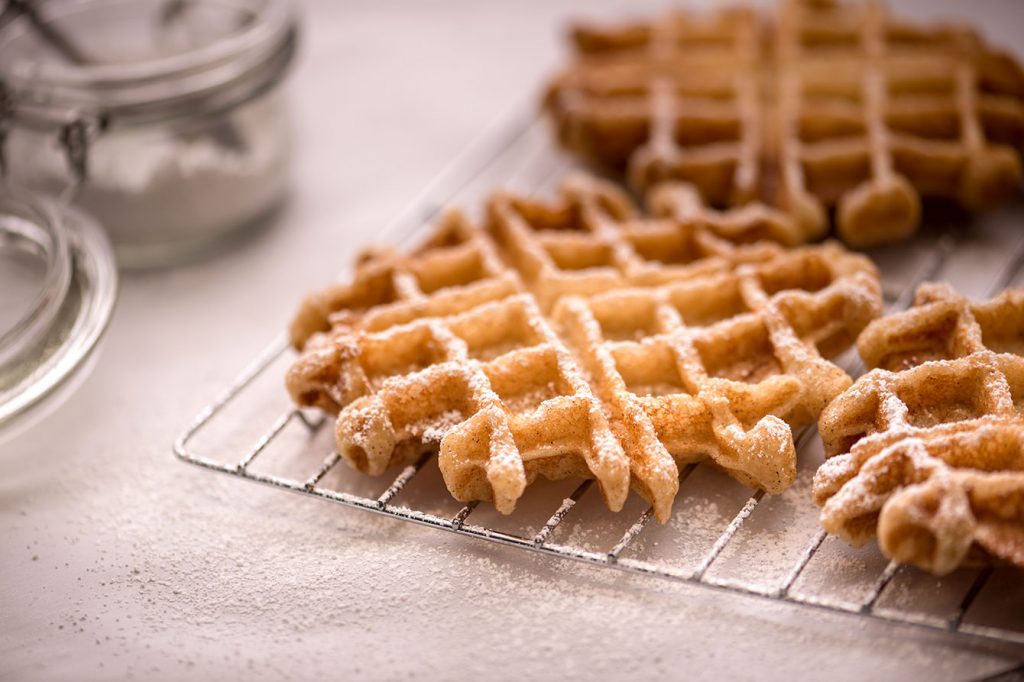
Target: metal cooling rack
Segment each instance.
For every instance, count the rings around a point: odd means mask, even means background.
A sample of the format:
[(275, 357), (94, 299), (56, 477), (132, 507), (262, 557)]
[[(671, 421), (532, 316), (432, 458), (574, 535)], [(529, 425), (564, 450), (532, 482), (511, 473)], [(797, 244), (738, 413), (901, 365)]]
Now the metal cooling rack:
[[(251, 363), (215, 402), (204, 408), (173, 445), (181, 460), (215, 471), (413, 523), (557, 557), (632, 572), (939, 631), (958, 642), (971, 643), (1024, 657), (1024, 581), (1019, 573), (993, 581), (994, 569), (970, 571), (944, 583), (892, 562), (886, 564), (874, 547), (868, 561), (859, 556), (831, 560), (839, 569), (824, 567), (824, 585), (801, 585), (801, 581), (824, 552), (827, 536), (814, 525), (800, 538), (802, 550), (786, 559), (788, 566), (767, 583), (716, 571), (726, 554), (745, 551), (737, 537), (748, 530), (765, 497), (762, 491), (754, 491), (689, 566), (647, 558), (637, 548), (652, 518), (652, 509), (644, 510), (617, 540), (598, 548), (556, 537), (561, 527), (576, 514), (592, 486), (589, 480), (578, 485), (537, 529), (522, 534), (473, 523), (481, 515), (476, 502), (464, 506), (453, 514), (444, 515), (401, 503), (401, 495), (432, 459), (430, 454), (402, 470), (378, 496), (325, 485), (325, 479), (340, 463), (340, 454), (331, 450), (322, 460), (311, 443), (328, 421), (321, 415), (288, 407), (280, 373), (269, 369), (287, 361), (291, 353), (282, 335)], [(947, 279), (967, 294), (983, 298), (1008, 285), (1021, 284), (1024, 255), (1024, 229), (1024, 206), (1017, 206), (974, 222), (969, 232), (951, 224), (927, 230), (908, 246), (874, 254), (882, 272), (888, 308), (906, 308), (918, 283), (932, 278)], [(488, 190), (501, 185), (530, 193), (550, 187), (571, 165), (552, 148), (546, 127), (532, 116), (503, 127), (505, 134), (486, 134), (430, 185), (385, 234), (393, 241), (413, 237), (419, 227), (429, 223), (440, 206), (452, 201), (467, 207), (476, 206)], [(230, 408), (251, 393), (274, 392), (270, 387), (259, 388), (260, 379), (269, 375), (283, 409), (264, 421), (265, 429), (245, 446), (226, 436), (208, 447), (215, 455), (200, 454), (197, 443), (208, 430), (234, 430)], [(258, 464), (285, 431), (296, 427), (305, 433), (306, 470), (282, 475), (261, 470)], [(797, 504), (810, 508), (809, 476), (819, 461), (804, 453), (816, 447), (816, 429), (808, 428), (797, 436), (803, 474), (793, 490)], [(974, 608), (991, 591), (996, 591), (998, 622), (975, 619)], [(920, 590), (950, 606), (939, 613), (915, 609), (914, 588)], [(829, 589), (835, 579), (860, 586), (855, 595)], [(864, 370), (850, 352), (839, 362), (855, 375)], [(683, 470), (679, 497), (689, 494), (684, 485), (699, 467), (692, 465)], [(889, 592), (903, 592), (903, 599), (894, 606), (886, 604)], [(859, 566), (855, 580), (843, 573), (846, 564)], [(766, 561), (760, 554), (747, 560), (750, 567)], [(1006, 623), (1007, 610), (1015, 620)]]

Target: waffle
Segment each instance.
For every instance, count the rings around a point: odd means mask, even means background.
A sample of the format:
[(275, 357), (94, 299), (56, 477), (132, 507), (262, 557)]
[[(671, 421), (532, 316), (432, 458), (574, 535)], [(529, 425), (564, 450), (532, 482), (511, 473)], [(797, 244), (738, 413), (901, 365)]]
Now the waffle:
[(945, 285), (928, 284), (919, 288), (913, 309), (875, 321), (858, 338), (858, 349), (870, 371), (826, 408), (819, 423), (828, 458), (814, 477), (813, 495), (823, 508), (821, 519), (825, 529), (859, 545), (876, 534), (886, 556), (943, 575), (960, 566), (1000, 560), (1024, 567), (1024, 310), (1024, 290), (1009, 290), (988, 303), (972, 304)]
[(794, 481), (795, 463), (792, 429), (813, 421), (827, 402), (852, 381), (842, 370), (822, 358), (844, 349), (880, 310), (879, 284), (872, 264), (834, 244), (786, 250), (774, 244), (733, 245), (707, 229), (664, 217), (642, 217), (616, 186), (578, 176), (564, 183), (555, 201), (541, 201), (499, 191), (488, 200), (482, 229), (473, 227), (461, 213), (448, 213), (425, 244), (407, 256), (381, 250), (362, 257), (352, 280), (307, 297), (292, 325), (292, 341), (302, 352), (286, 376), (295, 403), (336, 413), (337, 451), (358, 470), (374, 475), (435, 449), (446, 486), (459, 501), (490, 500), (500, 512), (509, 513), (536, 476), (594, 478), (611, 510), (621, 509), (631, 488), (650, 501), (659, 520), (667, 520), (678, 488), (679, 465), (708, 459), (745, 483), (777, 493)]
[(788, 242), (816, 239), (827, 230), (829, 212), (834, 209), (837, 234), (847, 243), (858, 248), (904, 239), (918, 228), (921, 196), (953, 200), (971, 210), (987, 208), (1016, 191), (1022, 174), (1020, 152), (1024, 144), (1024, 73), (1013, 59), (988, 47), (965, 26), (921, 27), (887, 16), (878, 4), (782, 0), (774, 22), (747, 9), (725, 9), (704, 17), (675, 13), (653, 22), (605, 28), (580, 26), (572, 32), (578, 58), (551, 82), (544, 100), (563, 146), (592, 162), (625, 172), (632, 186), (641, 193), (667, 179), (688, 182), (706, 205), (722, 209), (733, 225), (768, 217)]

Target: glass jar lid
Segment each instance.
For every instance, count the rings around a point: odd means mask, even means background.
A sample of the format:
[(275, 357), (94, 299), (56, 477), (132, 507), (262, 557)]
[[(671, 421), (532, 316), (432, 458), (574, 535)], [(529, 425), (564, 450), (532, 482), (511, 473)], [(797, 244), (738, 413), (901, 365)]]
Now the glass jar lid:
[(9, 2), (0, 19), (0, 82), (12, 100), (14, 123), (42, 129), (66, 123), (69, 119), (92, 118), (102, 125), (132, 125), (230, 109), (276, 83), (290, 62), (295, 48), (296, 22), (290, 1), (286, 0), (49, 0), (44, 3)]
[(95, 348), (109, 322), (117, 291), (117, 275), (110, 244), (97, 224), (84, 214), (46, 199), (0, 189), (0, 441), (13, 434), (15, 426), (29, 424), (28, 414), (42, 415), (44, 405), (55, 406), (73, 377), (82, 375), (82, 367)]

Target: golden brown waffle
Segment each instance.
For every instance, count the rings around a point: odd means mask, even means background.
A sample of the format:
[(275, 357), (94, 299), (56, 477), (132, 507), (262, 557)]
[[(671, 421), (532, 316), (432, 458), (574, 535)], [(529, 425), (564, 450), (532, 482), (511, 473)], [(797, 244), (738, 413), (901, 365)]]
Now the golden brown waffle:
[(1024, 290), (1009, 290), (988, 303), (971, 304), (946, 285), (922, 285), (913, 309), (870, 323), (857, 341), (866, 366), (874, 368), (828, 406), (819, 420), (827, 458), (814, 480), (814, 499), (823, 506), (822, 523), (826, 529), (858, 545), (877, 534), (884, 553), (897, 561), (912, 564), (942, 575), (965, 563), (996, 559), (1024, 565)]
[[(572, 36), (579, 54), (575, 62), (551, 82), (545, 99), (563, 145), (591, 161), (626, 171), (633, 187), (642, 192), (667, 179), (690, 182), (707, 204), (724, 209), (733, 224), (768, 217), (784, 242), (812, 240), (825, 232), (828, 210), (835, 207), (837, 233), (850, 245), (861, 247), (904, 239), (918, 227), (921, 195), (955, 200), (971, 210), (989, 207), (1015, 191), (1022, 175), (1020, 151), (1024, 145), (1024, 73), (1014, 60), (987, 47), (971, 30), (963, 26), (921, 27), (890, 17), (877, 4), (783, 0), (773, 23), (747, 9), (726, 9), (706, 17), (675, 13), (651, 23), (606, 28), (578, 27)], [(747, 207), (739, 216), (730, 215), (736, 207)]]
[(293, 343), (303, 351), (289, 372), (287, 385), (296, 403), (338, 413), (336, 434), (339, 453), (359, 470), (375, 474), (436, 448), (446, 485), (458, 500), (492, 500), (499, 511), (509, 513), (535, 476), (594, 478), (611, 509), (620, 510), (631, 486), (653, 503), (658, 519), (666, 520), (678, 488), (678, 465), (709, 458), (743, 482), (775, 493), (790, 485), (796, 473), (792, 429), (813, 421), (827, 402), (851, 383), (844, 372), (821, 357), (843, 350), (881, 309), (877, 276), (870, 262), (833, 244), (786, 251), (775, 244), (731, 245), (707, 230), (666, 218), (641, 218), (620, 189), (582, 176), (566, 182), (554, 203), (499, 192), (488, 201), (487, 230), (474, 229), (461, 215), (450, 212), (425, 245), (408, 256), (379, 251), (360, 262), (353, 281), (307, 298), (292, 326)]

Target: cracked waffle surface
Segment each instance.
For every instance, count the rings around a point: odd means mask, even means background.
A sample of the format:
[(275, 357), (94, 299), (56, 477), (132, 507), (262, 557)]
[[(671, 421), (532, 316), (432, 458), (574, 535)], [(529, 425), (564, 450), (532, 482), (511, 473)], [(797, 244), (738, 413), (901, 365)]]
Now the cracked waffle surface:
[(870, 323), (858, 340), (858, 349), (870, 371), (825, 409), (819, 425), (828, 458), (815, 475), (813, 493), (822, 508), (821, 520), (826, 529), (858, 545), (876, 535), (885, 555), (942, 575), (962, 565), (998, 560), (1024, 567), (1024, 311), (1024, 290), (1009, 290), (986, 303), (971, 303), (945, 285), (931, 284), (919, 288), (913, 309)]
[(834, 208), (837, 234), (850, 245), (861, 247), (904, 239), (918, 227), (921, 196), (951, 199), (972, 210), (989, 207), (1016, 191), (1021, 177), (1021, 150), (1024, 145), (1024, 71), (1009, 57), (990, 49), (969, 27), (957, 26), (920, 27), (887, 15), (877, 3), (782, 0), (774, 17), (760, 16), (745, 8), (724, 9), (705, 17), (675, 12), (653, 22), (604, 28), (580, 26), (573, 31), (577, 60), (551, 81), (545, 100), (562, 145), (585, 158), (626, 172), (633, 187), (642, 192), (667, 179), (689, 182), (705, 204), (725, 210), (702, 209), (709, 220), (740, 225), (756, 222), (774, 226), (774, 238), (789, 243), (817, 238), (828, 229), (828, 210)]
[(621, 509), (631, 487), (651, 502), (659, 519), (668, 519), (682, 464), (709, 459), (745, 483), (776, 493), (787, 487), (796, 475), (792, 428), (814, 421), (828, 400), (851, 384), (848, 375), (823, 358), (846, 348), (881, 308), (877, 275), (870, 262), (833, 244), (789, 250), (770, 243), (732, 245), (705, 228), (663, 217), (642, 217), (615, 186), (581, 176), (566, 181), (555, 201), (539, 201), (499, 191), (488, 200), (484, 229), (475, 228), (459, 213), (448, 213), (423, 246), (407, 255), (380, 250), (363, 256), (352, 280), (309, 296), (290, 328), (294, 345), (302, 351), (286, 378), (295, 402), (335, 413), (338, 452), (355, 468), (373, 475), (435, 449), (446, 486), (460, 501), (489, 500), (507, 514), (536, 476), (594, 478), (611, 510)]

